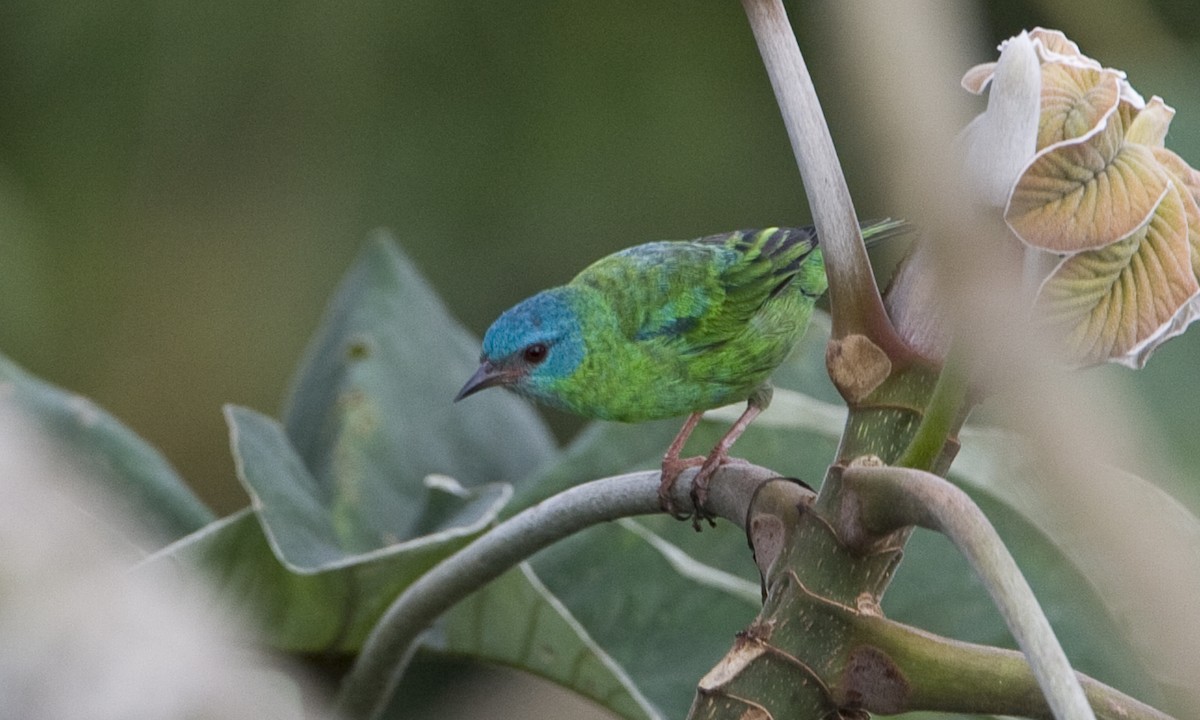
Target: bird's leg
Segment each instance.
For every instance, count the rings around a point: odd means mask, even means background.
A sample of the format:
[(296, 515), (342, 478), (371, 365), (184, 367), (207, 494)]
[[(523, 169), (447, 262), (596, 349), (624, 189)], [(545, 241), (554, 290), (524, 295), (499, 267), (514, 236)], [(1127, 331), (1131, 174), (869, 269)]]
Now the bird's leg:
[(698, 465), (704, 461), (704, 457), (698, 457), (682, 459), (679, 456), (685, 444), (702, 417), (702, 411), (691, 414), (671, 444), (663, 457), (660, 486), (658, 492), (661, 508), (666, 512), (679, 519), (686, 519), (690, 515), (678, 513), (670, 497), (671, 489), (684, 469)]
[(763, 385), (754, 392), (747, 401), (747, 407), (735, 423), (720, 439), (704, 461), (693, 480), (691, 496), (695, 509), (693, 520), (694, 529), (700, 531), (700, 518), (708, 520), (710, 525), (714, 525), (713, 518), (702, 509), (707, 500), (707, 489), (709, 481), (721, 465), (728, 463), (731, 459), (728, 454), (733, 444), (749, 425), (769, 404), (774, 390), (770, 385)]

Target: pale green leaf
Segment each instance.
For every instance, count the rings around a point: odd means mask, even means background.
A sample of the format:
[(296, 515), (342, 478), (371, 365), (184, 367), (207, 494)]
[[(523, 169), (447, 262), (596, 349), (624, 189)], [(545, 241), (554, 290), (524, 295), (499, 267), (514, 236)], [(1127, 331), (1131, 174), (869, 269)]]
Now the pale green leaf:
[(1094, 131), (1116, 108), (1119, 98), (1119, 77), (1115, 71), (1057, 63), (1042, 66), (1041, 110), (1036, 148), (1040, 150), (1053, 144), (1081, 137)]
[(1149, 147), (1124, 142), (1124, 125), (1115, 107), (1094, 132), (1086, 136), (1052, 145), (1038, 153), (1019, 177), (1005, 212), (1005, 218), (1016, 234), (1031, 246), (1058, 253), (1069, 253), (1105, 247), (1131, 235), (1148, 221), (1167, 189), (1167, 177), (1156, 161)]
[(1200, 289), (1193, 271), (1188, 242), (1188, 226), (1182, 194), (1170, 183), (1163, 199), (1148, 223), (1128, 238), (1103, 248), (1076, 254), (1064, 260), (1047, 279), (1040, 290), (1037, 303), (1041, 318), (1063, 337), (1071, 360), (1085, 364), (1134, 355), (1157, 335)]
[(504, 392), (487, 393), (466, 403), (452, 403), (455, 393), (476, 368), (480, 343), (461, 327), (389, 237), (381, 233), (371, 239), (338, 288), (297, 375), (283, 416), (287, 434), (333, 515), (338, 536), (348, 551), (366, 552), (440, 530), (430, 512), (447, 517), (446, 493), (426, 486), (425, 478), (432, 474), (452, 477), (467, 489), (498, 482), (519, 484), (555, 455), (553, 439), (530, 405)]
[(589, 635), (587, 631), (542, 583), (527, 563), (523, 563), (451, 609), (439, 622), (435, 631), (427, 637), (427, 647), (438, 651), (460, 654), (523, 669), (572, 689), (606, 707), (626, 719), (649, 719), (662, 717), (657, 710), (641, 693), (635, 681)]

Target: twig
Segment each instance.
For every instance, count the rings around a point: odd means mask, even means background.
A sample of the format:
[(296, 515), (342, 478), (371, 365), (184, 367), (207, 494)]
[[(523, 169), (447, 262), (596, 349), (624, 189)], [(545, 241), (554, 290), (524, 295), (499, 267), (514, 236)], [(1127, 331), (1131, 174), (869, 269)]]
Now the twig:
[[(419, 636), (439, 615), (476, 590), (548, 545), (590, 526), (620, 518), (661, 512), (657, 493), (659, 472), (647, 471), (598, 480), (571, 488), (510, 518), (442, 562), (411, 585), (392, 603), (367, 639), (360, 654), (344, 681), (337, 702), (343, 718), (378, 718), (386, 708), (394, 689), (417, 645)], [(723, 466), (713, 478), (705, 510), (742, 526), (756, 486), (778, 475), (762, 467), (740, 463)], [(696, 471), (688, 470), (675, 485), (674, 498), (678, 507), (689, 507), (691, 483)]]

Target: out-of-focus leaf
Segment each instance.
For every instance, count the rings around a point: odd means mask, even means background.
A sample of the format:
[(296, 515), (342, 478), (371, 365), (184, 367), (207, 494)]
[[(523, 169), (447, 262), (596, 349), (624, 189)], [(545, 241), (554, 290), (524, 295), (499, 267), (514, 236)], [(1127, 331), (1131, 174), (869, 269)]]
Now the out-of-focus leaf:
[[(5, 357), (0, 356), (0, 404), (34, 428), (39, 446), (29, 451), (69, 464), (71, 472), (100, 487), (151, 532), (161, 538), (174, 538), (194, 530), (212, 520), (212, 514), (196, 497), (161, 454), (113, 417), (87, 399), (64, 391), (31, 376)], [(143, 538), (129, 538), (139, 543)]]
[[(475, 370), (480, 346), (457, 322), (388, 236), (381, 232), (371, 239), (338, 288), (293, 385), (283, 418), (287, 433), (332, 513), (336, 533), (347, 552), (367, 552), (439, 531), (442, 523), (456, 523), (452, 499), (423, 481), (431, 474), (450, 476), (468, 489), (496, 482), (518, 483), (555, 454), (552, 438), (530, 406), (505, 392), (486, 393), (458, 405), (452, 402), (456, 392)], [(463, 497), (460, 504), (465, 507), (473, 501)]]

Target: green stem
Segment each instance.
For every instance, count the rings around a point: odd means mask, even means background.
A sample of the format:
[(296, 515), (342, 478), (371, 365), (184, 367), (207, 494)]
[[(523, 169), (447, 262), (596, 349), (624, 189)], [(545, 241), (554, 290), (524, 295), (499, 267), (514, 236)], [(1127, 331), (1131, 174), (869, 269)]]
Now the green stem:
[[(344, 680), (337, 702), (341, 716), (348, 718), (379, 718), (386, 708), (397, 683), (417, 645), (418, 638), (440, 614), (476, 590), (550, 544), (590, 526), (620, 518), (661, 512), (658, 497), (659, 472), (647, 471), (598, 480), (570, 488), (506, 520), (433, 568), (410, 586), (392, 603), (367, 639), (355, 663)], [(729, 464), (719, 469), (711, 483), (705, 511), (743, 526), (757, 486), (778, 475), (769, 470), (749, 464)], [(675, 482), (673, 499), (678, 507), (689, 507), (691, 486), (696, 470), (688, 470)]]
[(1056, 718), (1060, 720), (1095, 720), (1090, 705), (1045, 615), (1005, 545), (983, 513), (963, 491), (941, 478), (928, 472), (908, 468), (852, 466), (843, 471), (842, 484), (856, 495), (860, 502), (845, 504), (850, 516), (840, 518), (841, 528), (865, 528), (882, 535), (898, 528), (914, 525), (934, 530), (946, 535), (966, 558), (984, 584), (1029, 663)]
[(969, 401), (969, 383), (962, 353), (956, 344), (949, 352), (920, 423), (904, 453), (893, 464), (902, 467), (932, 471), (945, 450), (947, 443), (952, 440), (965, 419)]
[[(877, 616), (862, 616), (857, 620), (858, 640), (879, 650), (905, 680), (904, 710), (911, 710), (1048, 718), (1052, 717), (1051, 710), (1025, 657), (1016, 651), (950, 640)], [(1088, 676), (1077, 673), (1077, 678), (1089, 702), (1100, 720), (1172, 720), (1169, 716)], [(896, 711), (895, 707), (868, 707), (863, 709), (883, 713)]]

